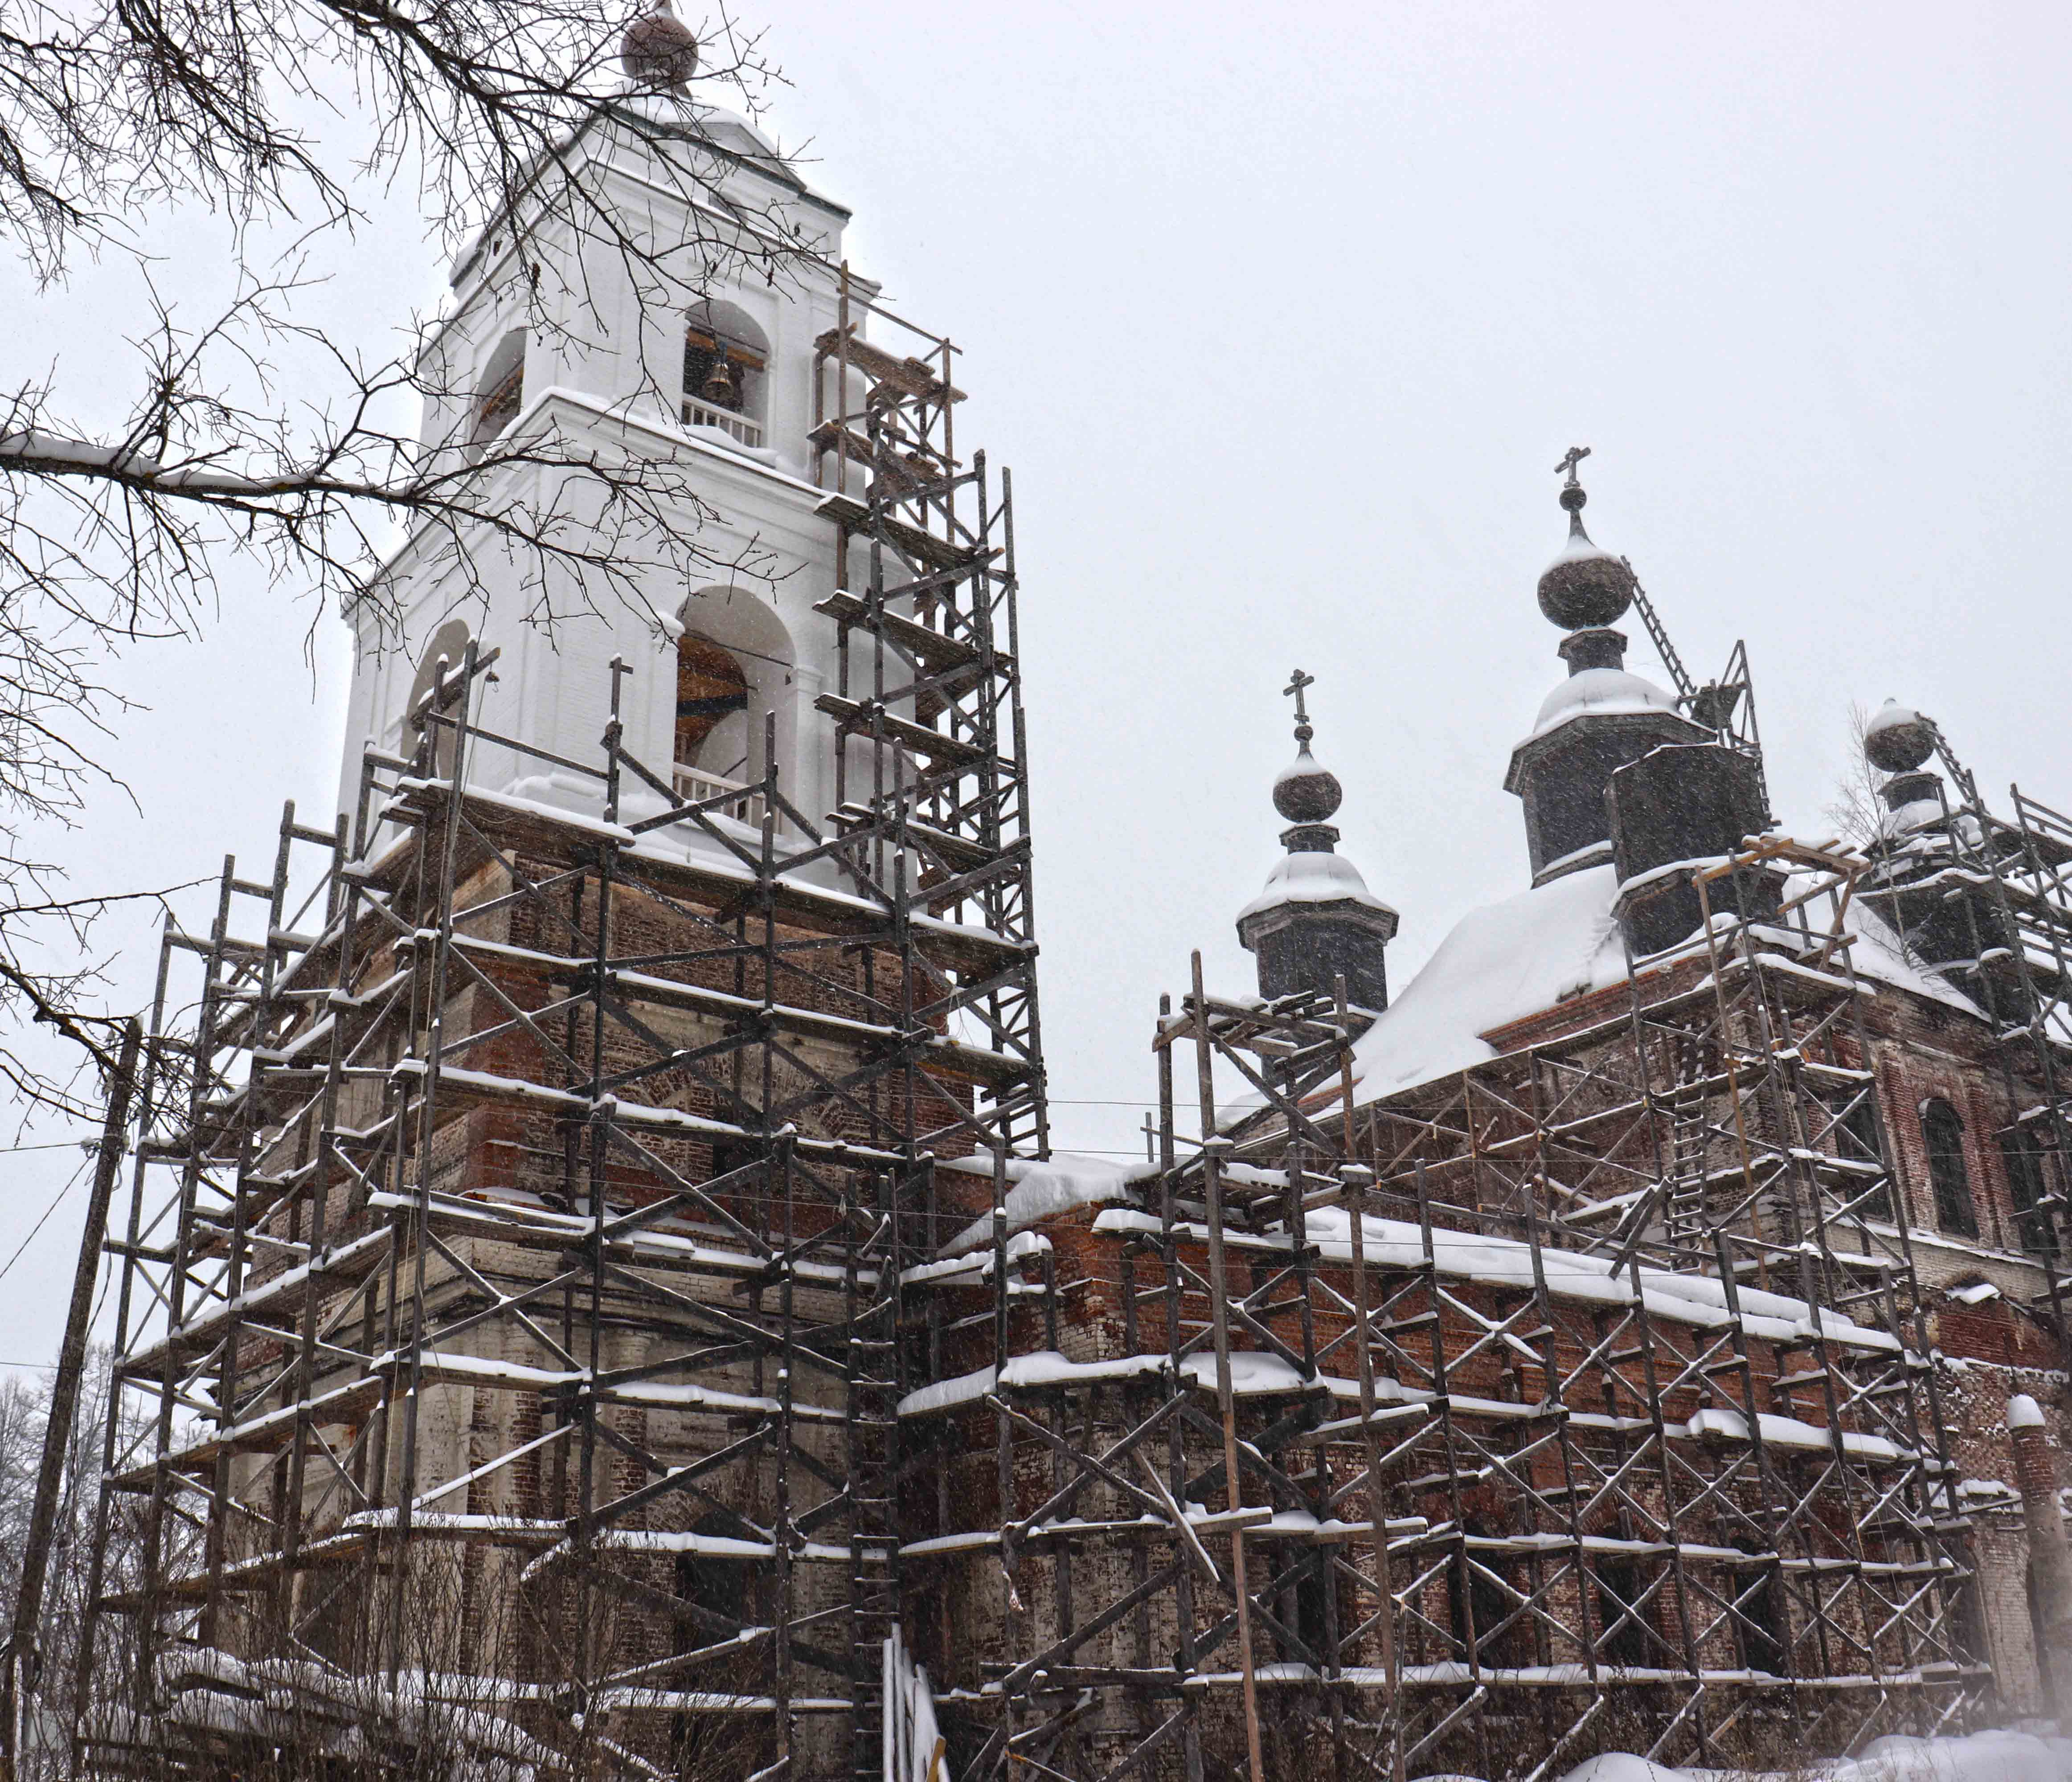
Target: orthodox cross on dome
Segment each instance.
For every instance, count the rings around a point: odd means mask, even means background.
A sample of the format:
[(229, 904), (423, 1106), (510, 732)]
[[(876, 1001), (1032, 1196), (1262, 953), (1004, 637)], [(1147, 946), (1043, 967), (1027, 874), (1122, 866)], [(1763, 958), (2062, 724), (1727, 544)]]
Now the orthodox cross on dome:
[(1283, 696), (1294, 697), (1297, 722), (1295, 735), (1299, 743), (1306, 744), (1313, 736), (1305, 700), (1305, 689), (1315, 684), (1315, 677), (1306, 674), (1298, 667), (1293, 670), (1289, 684), (1282, 690)]
[(1585, 446), (1571, 446), (1555, 468), (1556, 474), (1565, 474), (1567, 487), (1578, 485), (1577, 467), (1581, 461), (1591, 454), (1591, 448)]

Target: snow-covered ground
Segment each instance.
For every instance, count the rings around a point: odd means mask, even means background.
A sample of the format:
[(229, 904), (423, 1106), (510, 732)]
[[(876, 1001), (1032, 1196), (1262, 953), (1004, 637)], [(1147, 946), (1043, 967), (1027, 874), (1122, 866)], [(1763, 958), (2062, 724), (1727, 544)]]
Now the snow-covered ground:
[[(1928, 1739), (1891, 1736), (1873, 1741), (1856, 1758), (1814, 1763), (1794, 1775), (1819, 1778), (1821, 1782), (2072, 1782), (2072, 1739), (1996, 1730), (1969, 1735)], [(1631, 1755), (1608, 1754), (1591, 1759), (1568, 1773), (1563, 1782), (1717, 1782), (1745, 1772), (1671, 1768)]]

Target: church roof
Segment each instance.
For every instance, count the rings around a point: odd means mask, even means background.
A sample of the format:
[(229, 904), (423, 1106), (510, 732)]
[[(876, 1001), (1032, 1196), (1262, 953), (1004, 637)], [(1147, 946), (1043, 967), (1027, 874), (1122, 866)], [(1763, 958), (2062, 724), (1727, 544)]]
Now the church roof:
[(1276, 863), (1261, 892), (1238, 914), (1239, 922), (1256, 914), (1290, 903), (1327, 903), (1349, 901), (1394, 916), (1396, 910), (1369, 891), (1359, 869), (1349, 859), (1339, 854), (1305, 851), (1287, 854)]
[(1585, 713), (1601, 716), (1659, 712), (1677, 715), (1675, 696), (1646, 678), (1621, 668), (1599, 667), (1587, 669), (1567, 677), (1552, 691), (1540, 708), (1531, 736), (1536, 738)]
[[(1563, 1000), (1626, 981), (1626, 955), (1612, 907), (1617, 883), (1610, 864), (1579, 871), (1471, 911), (1458, 922), (1414, 978), (1354, 1045), (1356, 1101), (1381, 1098), (1457, 1073), (1499, 1054), (1482, 1035), (1554, 1007)], [(1945, 979), (1906, 959), (1893, 931), (1860, 901), (1850, 912), (1857, 975), (1977, 1014), (1975, 1006)]]

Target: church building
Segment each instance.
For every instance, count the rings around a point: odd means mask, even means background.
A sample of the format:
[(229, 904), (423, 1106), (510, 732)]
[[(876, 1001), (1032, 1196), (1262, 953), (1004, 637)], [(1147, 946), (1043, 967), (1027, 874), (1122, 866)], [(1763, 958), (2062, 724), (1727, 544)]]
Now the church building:
[[(1304, 1774), (1554, 1778), (1601, 1751), (1723, 1768), (2055, 1714), (2072, 1696), (2058, 1458), (2065, 1431), (2072, 823), (2022, 795), (1996, 809), (1930, 718), (1888, 704), (1864, 739), (1888, 806), (1874, 835), (1806, 837), (1771, 811), (1745, 651), (1705, 685), (1686, 675), (1630, 564), (1590, 537), (1579, 447), (1559, 466), (1568, 536), (1536, 585), (1566, 670), (1501, 768), (1525, 828), (1515, 893), (1464, 914), (1408, 981), (1387, 965), (1400, 918), (1331, 822), (1371, 776), (1312, 752), (1333, 689), (1294, 674), (1295, 758), (1268, 788), (1283, 855), (1234, 918), (1256, 983), (1184, 983), (1144, 1016), (1159, 1118), (1151, 1158), (1128, 1168), (1050, 1145), (1027, 790), (1046, 721), (1025, 704), (1010, 482), (957, 428), (964, 375), (952, 343), (894, 313), (845, 257), (848, 218), (750, 122), (696, 97), (697, 41), (664, 3), (626, 31), (619, 85), (564, 154), (581, 207), (502, 216), (463, 255), (426, 360), (423, 446), (502, 519), (421, 527), (348, 609), (356, 663), (335, 823), (284, 814), (269, 876), (227, 869), (212, 924), (167, 924), (117, 1256), (117, 1428), (104, 1508), (144, 1530), (139, 1575), (104, 1581), (93, 1624), (121, 1688), (78, 1735), (97, 1768), (217, 1776), (353, 1767), (524, 1777), (1256, 1782)], [(1663, 655), (1667, 686), (1627, 665), (1632, 617)]]

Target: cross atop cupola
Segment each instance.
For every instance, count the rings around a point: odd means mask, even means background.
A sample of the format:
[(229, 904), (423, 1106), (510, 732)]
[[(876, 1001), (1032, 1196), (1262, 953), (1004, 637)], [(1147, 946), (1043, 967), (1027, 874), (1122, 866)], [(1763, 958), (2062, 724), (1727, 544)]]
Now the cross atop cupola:
[(1306, 674), (1298, 667), (1293, 671), (1289, 684), (1282, 690), (1283, 696), (1294, 697), (1297, 723), (1296, 735), (1298, 741), (1307, 742), (1313, 736), (1305, 703), (1305, 689), (1315, 684), (1315, 677)]
[(1335, 851), (1341, 833), (1329, 822), (1343, 800), (1342, 782), (1310, 753), (1314, 733), (1305, 698), (1316, 678), (1297, 667), (1281, 693), (1295, 700), (1297, 758), (1277, 774), (1272, 786), (1273, 806), (1289, 825), (1279, 836), (1286, 853), (1274, 868), (1262, 893), (1241, 911), (1237, 922), (1240, 942), (1256, 956), (1260, 996), (1270, 999), (1300, 992), (1330, 994), (1341, 977), (1355, 1005), (1378, 1012), (1387, 1005), (1384, 950), (1397, 928), (1397, 913), (1369, 892), (1356, 866)]

